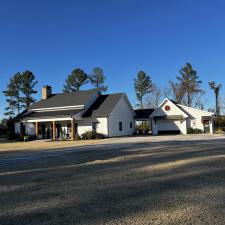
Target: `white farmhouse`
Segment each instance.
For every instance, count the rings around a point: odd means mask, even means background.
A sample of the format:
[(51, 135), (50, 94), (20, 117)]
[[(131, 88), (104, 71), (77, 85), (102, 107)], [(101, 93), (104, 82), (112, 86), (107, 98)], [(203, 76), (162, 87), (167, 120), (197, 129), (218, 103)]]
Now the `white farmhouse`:
[(49, 138), (58, 139), (63, 131), (68, 138), (75, 139), (77, 135), (81, 135), (88, 131), (95, 131), (109, 137), (128, 135), (134, 134), (134, 119), (135, 113), (125, 93), (121, 93), (102, 95), (96, 90), (80, 91), (72, 93), (68, 93), (52, 94), (52, 89), (49, 85), (42, 87), (42, 99), (30, 106), (28, 110), (19, 115), (16, 119), (15, 128), (16, 133), (32, 135), (34, 135), (38, 138)]
[(208, 133), (214, 133), (213, 120), (213, 113), (182, 105), (175, 102), (167, 98), (159, 105), (159, 107), (149, 116), (152, 120), (152, 131), (154, 135), (163, 134), (187, 134), (188, 128), (199, 129), (203, 131), (201, 132)]
[(153, 135), (164, 134), (187, 134), (187, 128), (196, 128), (200, 129), (205, 133), (213, 133), (213, 113), (208, 112), (178, 104), (170, 99), (166, 99), (161, 103), (157, 109), (149, 109), (133, 110), (128, 98), (124, 93), (109, 94), (103, 95), (96, 90), (79, 91), (72, 93), (68, 93), (52, 94), (52, 89), (49, 85), (42, 87), (42, 99), (31, 105), (29, 109), (20, 114), (16, 119), (15, 128), (16, 133), (23, 135), (33, 135), (38, 138), (57, 139), (61, 137), (62, 133), (68, 138), (74, 139), (79, 135), (81, 135), (88, 131), (94, 131), (102, 134), (107, 137), (124, 136), (133, 134), (135, 130), (135, 122), (137, 125), (141, 121), (147, 121), (152, 128)]

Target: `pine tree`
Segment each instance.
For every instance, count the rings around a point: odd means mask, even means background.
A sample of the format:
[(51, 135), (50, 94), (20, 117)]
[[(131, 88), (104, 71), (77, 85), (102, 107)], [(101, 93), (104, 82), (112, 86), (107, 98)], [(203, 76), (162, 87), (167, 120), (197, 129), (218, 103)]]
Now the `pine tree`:
[(7, 86), (7, 90), (3, 91), (3, 93), (6, 97), (6, 101), (8, 106), (4, 109), (6, 110), (5, 115), (9, 117), (13, 117), (20, 113), (22, 108), (21, 101), (20, 91), (21, 85), (21, 74), (18, 72), (11, 78), (9, 83)]
[(89, 79), (91, 83), (95, 88), (101, 92), (106, 92), (108, 88), (108, 87), (104, 85), (104, 84), (106, 77), (105, 78), (104, 73), (102, 69), (98, 67), (95, 67), (93, 70), (92, 74), (89, 77)]
[(35, 81), (35, 77), (33, 73), (29, 71), (25, 71), (21, 76), (21, 87), (20, 89), (23, 95), (24, 95), (21, 99), (22, 104), (25, 109), (28, 109), (31, 104), (35, 102), (35, 99), (33, 98), (33, 94), (36, 94), (37, 92), (35, 89), (36, 84), (37, 86), (38, 81)]
[(171, 88), (172, 86), (172, 91), (174, 94), (175, 98), (178, 102), (191, 107), (192, 105), (193, 107), (193, 102), (197, 96), (199, 96), (200, 93), (204, 93), (202, 89), (201, 91), (200, 84), (203, 82), (201, 81), (200, 81), (196, 71), (193, 69), (191, 64), (190, 63), (186, 63), (186, 65), (179, 70), (180, 75), (175, 78), (177, 78), (177, 82), (173, 83), (174, 82), (170, 82)]
[(151, 92), (153, 88), (153, 84), (151, 80), (150, 76), (146, 75), (147, 74), (143, 71), (139, 71), (137, 75), (137, 78), (134, 79), (134, 85), (137, 101), (138, 99), (140, 108), (143, 108), (143, 99), (146, 94)]
[(64, 85), (63, 92), (75, 92), (80, 90), (81, 86), (88, 83), (88, 76), (84, 71), (79, 68), (75, 69), (74, 69), (70, 75), (69, 74), (66, 80), (66, 84)]

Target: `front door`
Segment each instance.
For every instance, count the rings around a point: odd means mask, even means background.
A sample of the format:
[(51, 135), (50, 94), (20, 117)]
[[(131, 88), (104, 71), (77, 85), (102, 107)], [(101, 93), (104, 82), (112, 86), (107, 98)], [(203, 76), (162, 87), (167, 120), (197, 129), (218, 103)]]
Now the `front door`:
[(203, 126), (204, 124), (204, 133), (210, 133), (210, 125), (209, 121), (204, 121)]
[(41, 125), (41, 134), (43, 139), (46, 138), (46, 126), (45, 125)]
[(62, 131), (61, 124), (56, 124), (56, 138), (59, 139), (61, 135)]

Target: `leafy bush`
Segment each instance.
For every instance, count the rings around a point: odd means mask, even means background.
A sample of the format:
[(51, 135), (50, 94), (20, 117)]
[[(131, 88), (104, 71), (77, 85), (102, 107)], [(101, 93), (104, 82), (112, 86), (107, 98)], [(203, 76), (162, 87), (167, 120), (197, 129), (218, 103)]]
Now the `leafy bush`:
[(0, 122), (0, 137), (4, 137), (3, 138), (7, 137), (7, 130), (8, 132), (7, 124), (7, 120), (6, 119), (2, 119)]
[(196, 129), (192, 128), (188, 128), (187, 131), (188, 134), (201, 134), (204, 132), (200, 129), (194, 128)]
[(217, 130), (222, 129), (220, 130), (225, 131), (225, 116), (218, 116), (215, 118), (215, 122), (214, 124), (215, 126), (216, 131)]
[(28, 142), (29, 141), (29, 137), (30, 136), (26, 135), (24, 137), (24, 142)]
[(98, 133), (97, 133), (93, 131), (88, 131), (86, 132), (80, 136), (80, 139), (84, 140), (97, 139), (102, 139), (106, 137), (102, 134)]
[(29, 141), (36, 140), (36, 135), (28, 135), (28, 139)]
[(148, 134), (150, 130), (150, 128), (148, 122), (145, 121), (136, 126), (136, 130), (135, 128), (137, 134)]
[(20, 140), (21, 139), (20, 134), (16, 134), (14, 131), (8, 130), (7, 132), (7, 136), (8, 140)]
[(221, 128), (219, 128), (215, 130), (215, 134), (224, 134), (225, 133), (223, 129)]

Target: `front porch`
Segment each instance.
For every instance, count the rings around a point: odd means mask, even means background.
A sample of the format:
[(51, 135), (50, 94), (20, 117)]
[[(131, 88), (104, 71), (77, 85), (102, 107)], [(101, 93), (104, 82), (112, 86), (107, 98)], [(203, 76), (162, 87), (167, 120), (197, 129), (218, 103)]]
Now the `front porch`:
[(36, 139), (42, 139), (63, 140), (75, 140), (77, 137), (77, 124), (74, 119), (69, 119), (71, 120), (50, 120), (40, 121), (42, 120), (34, 121), (29, 121), (20, 123), (20, 134), (21, 136), (28, 135), (35, 135)]

